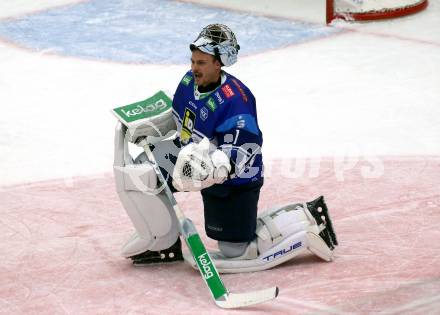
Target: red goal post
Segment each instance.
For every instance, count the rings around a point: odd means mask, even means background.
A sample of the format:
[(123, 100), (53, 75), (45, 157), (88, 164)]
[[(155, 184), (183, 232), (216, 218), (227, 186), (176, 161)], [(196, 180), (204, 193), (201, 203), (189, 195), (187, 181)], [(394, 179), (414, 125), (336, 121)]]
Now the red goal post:
[(229, 9), (249, 13), (260, 14), (265, 16), (285, 18), (295, 20), (316, 23), (328, 24), (337, 19), (341, 19), (353, 21), (362, 21), (384, 19), (399, 17), (415, 13), (427, 8), (428, 0), (269, 0), (177, 0), (181, 2), (187, 2), (199, 4), (206, 6), (224, 9)]
[(336, 19), (341, 19), (355, 21), (363, 21), (385, 19), (394, 18), (409, 15), (424, 10), (428, 4), (428, 0), (327, 0), (327, 24)]

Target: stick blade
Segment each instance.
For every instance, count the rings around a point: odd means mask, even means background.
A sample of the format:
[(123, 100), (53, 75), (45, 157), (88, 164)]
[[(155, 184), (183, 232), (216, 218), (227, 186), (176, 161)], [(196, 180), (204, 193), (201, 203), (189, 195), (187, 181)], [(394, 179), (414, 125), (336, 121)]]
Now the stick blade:
[(274, 287), (257, 291), (243, 293), (229, 293), (221, 298), (216, 299), (215, 303), (220, 307), (229, 309), (230, 308), (238, 308), (247, 306), (254, 305), (266, 302), (276, 298), (279, 293), (279, 287)]

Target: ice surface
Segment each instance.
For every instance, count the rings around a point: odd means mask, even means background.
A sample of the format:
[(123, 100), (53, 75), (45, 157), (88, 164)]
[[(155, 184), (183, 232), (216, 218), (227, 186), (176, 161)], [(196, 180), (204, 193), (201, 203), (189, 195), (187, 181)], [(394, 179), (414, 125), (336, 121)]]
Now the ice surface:
[[(320, 175), (292, 178), (279, 163), (271, 170), (261, 194), (260, 209), (284, 203), (309, 200), (321, 194), (325, 196), (340, 243), (333, 262), (327, 263), (309, 253), (271, 270), (248, 274), (223, 275), (222, 279), (232, 292), (243, 292), (275, 286), (280, 286), (280, 295), (275, 301), (232, 313), (244, 314), (437, 314), (440, 307), (440, 249), (438, 224), (440, 219), (439, 159), (407, 159), (386, 158), (382, 160), (386, 172), (379, 178), (365, 178), (362, 173), (363, 162), (344, 172), (344, 181), (338, 180), (333, 159), (320, 161)], [(119, 255), (120, 247), (133, 230), (116, 194), (112, 177), (108, 174), (102, 177), (77, 178), (68, 186), (62, 179), (11, 187), (0, 192), (2, 202), (0, 254), (2, 258), (0, 270), (0, 314), (176, 314), (226, 314), (214, 304), (199, 274), (184, 262), (166, 266), (134, 267)], [(199, 231), (203, 231), (201, 198), (198, 193), (180, 194), (176, 196), (185, 214), (193, 219)], [(213, 250), (215, 243), (202, 234), (202, 239)]]
[(188, 64), (190, 57), (188, 39), (194, 39), (203, 27), (215, 21), (226, 24), (234, 29), (241, 46), (240, 55), (249, 55), (292, 44), (304, 42), (323, 37), (339, 32), (337, 28), (329, 28), (324, 25), (262, 17), (249, 14), (223, 10), (172, 1), (156, 0), (130, 1), (113, 0), (109, 1), (89, 1), (80, 4), (60, 7), (0, 23), (0, 35), (9, 39), (16, 44), (33, 50), (42, 51), (94, 60), (101, 60), (131, 63)]

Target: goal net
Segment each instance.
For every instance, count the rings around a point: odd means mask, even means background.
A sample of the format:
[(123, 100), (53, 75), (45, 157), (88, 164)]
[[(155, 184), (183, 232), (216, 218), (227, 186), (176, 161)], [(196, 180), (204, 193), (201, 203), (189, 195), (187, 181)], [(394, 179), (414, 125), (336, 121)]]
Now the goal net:
[(428, 4), (428, 0), (327, 0), (327, 23), (329, 23), (335, 19), (341, 19), (353, 21), (362, 21), (384, 19), (400, 17), (418, 12), (426, 8)]

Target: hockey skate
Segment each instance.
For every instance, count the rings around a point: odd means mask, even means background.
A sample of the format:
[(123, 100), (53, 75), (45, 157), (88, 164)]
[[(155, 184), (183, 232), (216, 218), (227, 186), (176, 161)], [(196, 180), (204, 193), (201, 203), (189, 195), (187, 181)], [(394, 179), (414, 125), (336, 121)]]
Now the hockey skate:
[(178, 261), (183, 261), (182, 248), (180, 238), (178, 238), (176, 242), (170, 247), (166, 249), (157, 251), (152, 251), (148, 250), (140, 254), (129, 257), (132, 261), (133, 265), (138, 266), (160, 263), (168, 263)]
[(307, 207), (312, 215), (316, 221), (317, 225), (323, 229), (319, 234), (319, 235), (325, 242), (332, 251), (338, 244), (337, 240), (329, 214), (328, 209), (323, 196), (322, 196), (310, 202), (307, 202)]

